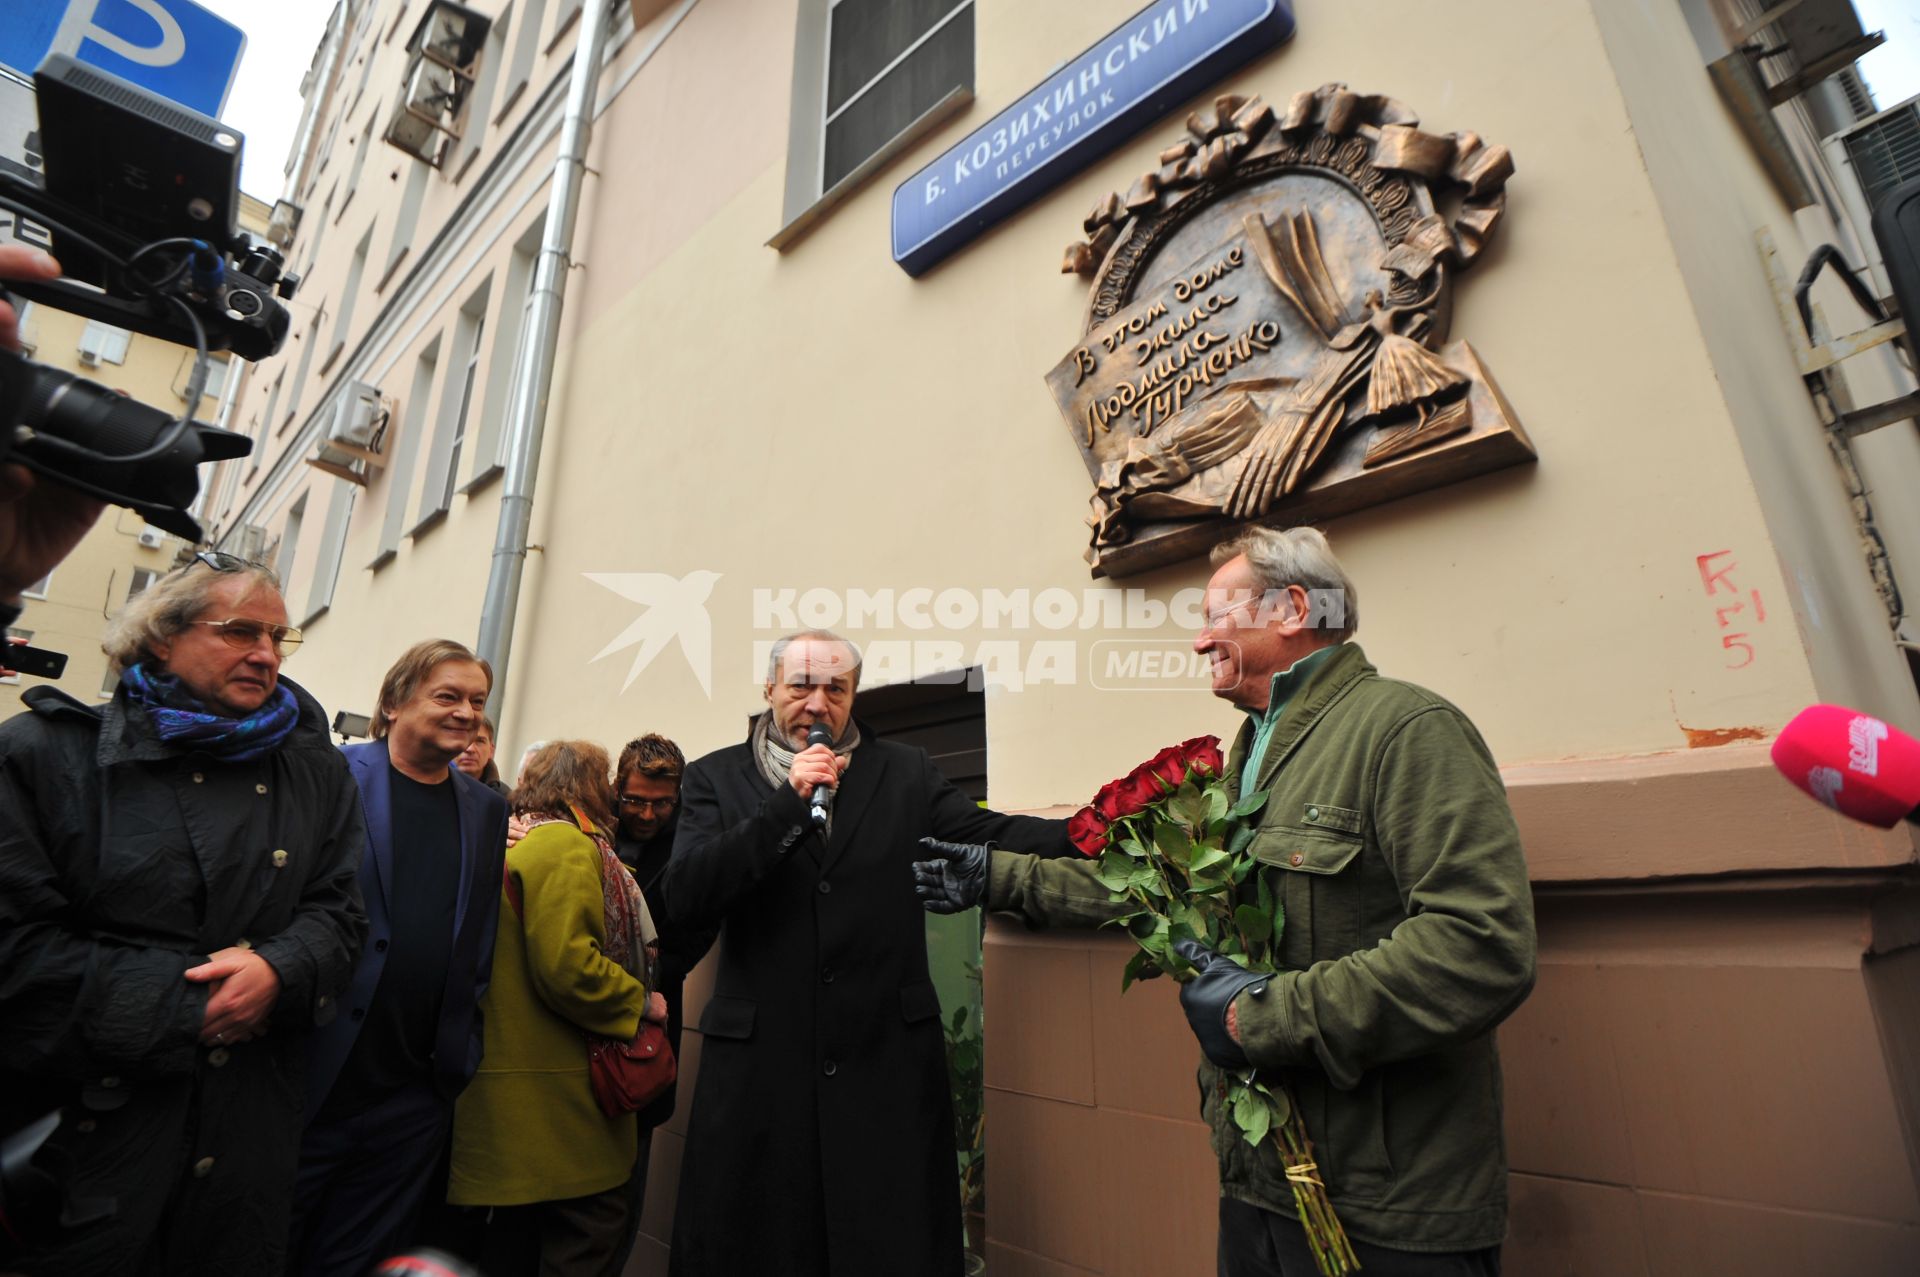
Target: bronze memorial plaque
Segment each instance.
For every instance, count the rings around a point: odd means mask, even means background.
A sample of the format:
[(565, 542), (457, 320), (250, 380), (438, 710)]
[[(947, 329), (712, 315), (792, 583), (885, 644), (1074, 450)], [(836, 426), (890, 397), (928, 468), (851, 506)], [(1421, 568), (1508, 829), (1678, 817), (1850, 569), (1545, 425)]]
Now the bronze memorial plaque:
[(1430, 135), (1401, 103), (1331, 85), (1295, 96), (1282, 118), (1259, 100), (1227, 96), (1187, 120), (1187, 134), (1124, 196), (1109, 194), (1084, 222), (1089, 238), (1069, 246), (1063, 270), (1093, 278), (1085, 336), (1046, 378), (1094, 480), (1089, 557), (1096, 575), (1123, 576), (1199, 554), (1242, 522), (1304, 523), (1320, 520), (1534, 458), (1532, 446), (1469, 344), (1447, 340), (1453, 277), (1475, 259), (1502, 214), (1511, 155), (1471, 134)]

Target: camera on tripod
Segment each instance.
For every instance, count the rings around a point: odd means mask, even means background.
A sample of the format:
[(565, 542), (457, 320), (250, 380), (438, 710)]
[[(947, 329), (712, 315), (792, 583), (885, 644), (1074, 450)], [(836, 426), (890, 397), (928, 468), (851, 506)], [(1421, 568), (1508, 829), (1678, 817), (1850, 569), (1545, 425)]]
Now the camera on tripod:
[(35, 73), (45, 182), (0, 172), (0, 207), (50, 227), (66, 278), (39, 282), (0, 281), (0, 288), (32, 301), (187, 346), (199, 352), (186, 392), (187, 409), (177, 418), (85, 379), (0, 350), (0, 464), (21, 464), (54, 481), (140, 513), (153, 525), (197, 542), (202, 530), (187, 511), (198, 492), (197, 465), (248, 454), (248, 438), (195, 421), (211, 350), (255, 361), (277, 353), (290, 329), (286, 306), (299, 281), (283, 272), (284, 257), (270, 245), (256, 244), (237, 227), (242, 136), (214, 120), (62, 54), (54, 54)]

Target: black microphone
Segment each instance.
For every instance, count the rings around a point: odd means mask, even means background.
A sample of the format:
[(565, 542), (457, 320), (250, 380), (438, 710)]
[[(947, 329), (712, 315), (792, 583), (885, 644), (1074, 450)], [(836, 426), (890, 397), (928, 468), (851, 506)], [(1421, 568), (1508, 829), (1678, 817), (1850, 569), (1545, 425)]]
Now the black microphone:
[[(825, 783), (815, 785), (810, 801), (811, 815), (814, 826), (825, 829), (833, 792), (832, 787)], [(832, 737), (830, 729), (824, 722), (816, 720), (808, 729), (806, 746), (825, 745), (832, 746)]]

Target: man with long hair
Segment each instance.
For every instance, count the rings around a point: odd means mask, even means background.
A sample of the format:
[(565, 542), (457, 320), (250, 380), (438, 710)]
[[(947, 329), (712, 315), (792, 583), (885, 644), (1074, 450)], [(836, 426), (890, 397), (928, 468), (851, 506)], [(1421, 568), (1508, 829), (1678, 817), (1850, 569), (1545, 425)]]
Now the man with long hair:
[(503, 798), (453, 765), (474, 739), (492, 683), (491, 668), (458, 642), (440, 639), (413, 645), (388, 671), (380, 687), (368, 742), (343, 749), (364, 800), (368, 837), (358, 873), (372, 932), (339, 1016), (318, 1038), (312, 1053), (294, 1238), (297, 1272), (312, 1277), (359, 1277), (381, 1258), (409, 1244), (418, 1216), (437, 1182), (452, 1123), (453, 1101), (474, 1075), (483, 1047), (480, 1005), (492, 970), (508, 809)]

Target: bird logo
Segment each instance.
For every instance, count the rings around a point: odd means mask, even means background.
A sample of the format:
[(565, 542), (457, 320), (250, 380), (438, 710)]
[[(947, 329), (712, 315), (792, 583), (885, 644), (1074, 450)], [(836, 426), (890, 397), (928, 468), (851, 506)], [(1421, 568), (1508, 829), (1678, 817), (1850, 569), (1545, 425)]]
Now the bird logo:
[(663, 573), (584, 573), (589, 580), (643, 607), (641, 615), (590, 659), (595, 662), (628, 647), (638, 645), (621, 690), (626, 691), (669, 642), (676, 639), (703, 691), (711, 698), (711, 624), (705, 605), (721, 573), (698, 569), (679, 579)]

